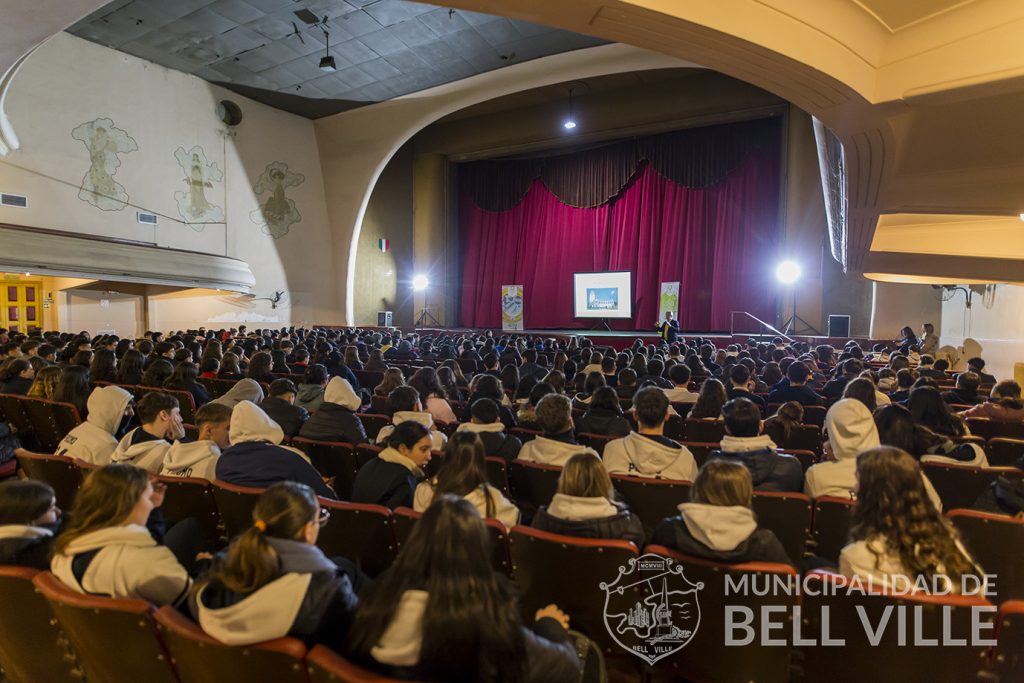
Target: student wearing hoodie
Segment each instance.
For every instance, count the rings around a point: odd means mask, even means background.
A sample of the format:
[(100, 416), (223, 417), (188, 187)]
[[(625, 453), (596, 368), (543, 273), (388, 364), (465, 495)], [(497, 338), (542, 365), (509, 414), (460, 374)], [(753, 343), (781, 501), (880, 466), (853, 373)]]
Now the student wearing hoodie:
[(312, 413), (318, 411), (324, 397), (326, 387), (330, 378), (328, 371), (324, 365), (318, 363), (307, 366), (302, 382), (297, 388), (296, 398), (294, 404)]
[(134, 414), (133, 397), (127, 390), (117, 386), (102, 386), (93, 390), (88, 399), (89, 410), (87, 420), (74, 428), (62, 439), (55, 454), (81, 460), (88, 463), (99, 465), (109, 464), (112, 456), (118, 445), (118, 437)]
[(548, 506), (539, 508), (532, 520), (532, 526), (543, 531), (585, 538), (618, 539), (631, 541), (639, 548), (643, 547), (645, 537), (642, 522), (626, 508), (614, 502), (611, 480), (599, 459), (590, 454), (581, 453), (571, 457), (565, 464), (559, 478), (557, 491)]
[(54, 535), (60, 525), (61, 511), (57, 505), (53, 489), (46, 483), (29, 479), (19, 480), (14, 479), (0, 483), (0, 565), (29, 567), (42, 570), (48, 569), (54, 541)]
[(663, 435), (664, 425), (670, 413), (671, 408), (668, 397), (663, 390), (656, 387), (646, 387), (637, 392), (633, 401), (633, 410), (640, 430), (610, 442), (605, 447), (603, 461), (609, 474), (622, 474), (667, 479), (693, 481), (697, 474), (697, 467), (694, 457), (688, 449)]
[(742, 463), (750, 470), (755, 491), (800, 492), (803, 486), (803, 469), (795, 457), (778, 453), (776, 445), (765, 432), (760, 409), (748, 399), (736, 398), (725, 404), (722, 409), (725, 423), (726, 436), (722, 439), (719, 450), (712, 453), (710, 457), (724, 459)]
[(196, 414), (198, 437), (195, 441), (177, 441), (168, 450), (162, 464), (161, 475), (199, 478), (211, 481), (216, 479), (216, 463), (222, 452), (230, 446), (229, 433), (232, 410), (220, 404), (209, 403), (198, 410)]
[(111, 457), (111, 463), (122, 463), (135, 465), (155, 474), (160, 472), (165, 457), (173, 442), (186, 436), (177, 399), (166, 393), (155, 391), (146, 394), (138, 403), (136, 409), (141, 426), (130, 431), (121, 439)]
[(689, 368), (682, 363), (677, 363), (670, 368), (668, 372), (669, 379), (674, 387), (662, 389), (671, 403), (688, 403), (693, 405), (697, 400), (699, 394), (689, 391), (688, 387), (691, 376), (691, 372)]
[(147, 525), (160, 527), (160, 517), (151, 513), (162, 504), (166, 487), (152, 485), (146, 471), (128, 464), (112, 464), (91, 472), (78, 492), (67, 523), (55, 543), (51, 571), (68, 587), (80, 593), (146, 600), (156, 605), (176, 605), (184, 601), (192, 581), (182, 560), (191, 565), (202, 557), (186, 550), (194, 547), (194, 539), (182, 538), (173, 531), (162, 538), (166, 545), (160, 545)]
[(506, 680), (499, 672), (507, 673), (509, 679), (526, 683), (561, 683), (580, 679), (580, 663), (567, 629), (569, 618), (553, 604), (537, 611), (532, 629), (525, 627), (512, 589), (495, 574), (490, 564), (488, 531), (471, 503), (454, 495), (439, 496), (417, 523), (393, 564), (361, 593), (345, 655), (356, 662), (394, 678), (436, 681), (479, 681)]
[(432, 414), (423, 410), (419, 392), (411, 386), (401, 386), (392, 390), (388, 396), (388, 405), (392, 412), (392, 424), (381, 428), (375, 439), (376, 443), (383, 443), (389, 440), (389, 436), (398, 425), (408, 421), (414, 421), (426, 427), (430, 433), (433, 450), (442, 450), (447, 442), (446, 435), (434, 429)]
[(825, 460), (807, 469), (804, 492), (812, 498), (831, 496), (853, 499), (856, 488), (856, 458), (859, 453), (880, 446), (880, 438), (872, 415), (863, 402), (856, 399), (842, 399), (833, 405), (826, 415), (824, 426), (828, 439), (824, 448)]
[(264, 400), (265, 395), (262, 387), (257, 381), (249, 378), (245, 378), (238, 380), (235, 385), (222, 396), (212, 401), (232, 408), (244, 401), (248, 401), (258, 405)]
[(776, 535), (769, 529), (759, 529), (752, 508), (753, 485), (750, 470), (739, 463), (723, 460), (710, 460), (699, 472), (690, 491), (690, 502), (678, 505), (680, 515), (662, 520), (655, 529), (652, 543), (666, 546), (688, 555), (726, 563), (767, 562), (793, 564)]
[(517, 457), (522, 447), (522, 441), (517, 437), (506, 433), (504, 424), (500, 420), (499, 405), (491, 399), (483, 398), (475, 401), (470, 407), (471, 422), (460, 424), (455, 433), (474, 433), (479, 437), (484, 447), (485, 455), (499, 457), (509, 463)]
[(190, 611), (205, 633), (228, 645), (243, 646), (287, 636), (300, 638), (309, 646), (324, 644), (336, 650), (342, 648), (357, 602), (353, 583), (355, 570), (343, 561), (344, 569), (330, 559), (315, 545), (321, 527), (329, 521), (328, 511), (320, 506), (315, 493), (307, 486), (293, 482), (280, 482), (268, 488), (259, 498), (253, 511), (253, 526), (233, 540), (226, 552), (218, 557), (210, 571), (198, 582), (189, 602)]
[(236, 485), (265, 488), (280, 481), (292, 481), (308, 485), (320, 496), (333, 500), (337, 497), (317, 471), (299, 450), (279, 446), (284, 437), (282, 429), (251, 401), (242, 401), (232, 411), (229, 432), (231, 447), (223, 451), (215, 466), (216, 478)]
[(954, 528), (930, 502), (919, 466), (909, 454), (897, 448), (881, 447), (866, 450), (856, 457), (857, 495), (852, 515), (850, 531), (851, 543), (840, 552), (839, 572), (846, 577), (859, 577), (865, 585), (911, 592), (922, 583), (930, 587), (934, 582), (942, 592), (960, 593), (964, 576), (975, 576), (979, 581), (968, 583), (984, 586), (983, 572), (962, 545)]
[(520, 512), (516, 506), (503, 496), (501, 492), (487, 483), (484, 446), (478, 435), (470, 432), (458, 432), (449, 440), (437, 475), (432, 479), (420, 483), (415, 490), (413, 509), (420, 512), (426, 510), (434, 498), (446, 494), (450, 494), (463, 497), (473, 505), (482, 517), (497, 519), (510, 528), (519, 522)]
[(579, 453), (588, 453), (594, 456), (598, 456), (597, 452), (590, 448), (576, 443), (574, 435), (574, 426), (571, 414), (572, 407), (568, 397), (558, 394), (548, 394), (539, 401), (536, 410), (537, 421), (543, 433), (523, 445), (518, 456), (518, 460), (553, 465), (562, 465), (572, 456)]
[(633, 430), (630, 422), (624, 417), (619, 400), (614, 388), (607, 386), (602, 386), (595, 391), (585, 413), (575, 425), (576, 433), (590, 433), (613, 437), (622, 437), (627, 435)]
[(387, 447), (360, 468), (353, 485), (352, 502), (382, 505), (394, 509), (401, 506), (412, 507), (414, 502), (414, 490), (425, 477), (422, 468), (431, 459), (432, 440), (430, 431), (420, 422), (409, 420), (396, 425), (388, 436)]
[(320, 441), (345, 442), (355, 445), (369, 442), (364, 426), (356, 414), (361, 404), (361, 400), (347, 381), (340, 377), (333, 377), (328, 384), (320, 408), (303, 424), (299, 433), (301, 437)]
[(298, 435), (304, 424), (310, 417), (308, 411), (304, 408), (294, 405), (297, 390), (293, 382), (286, 378), (280, 378), (271, 383), (267, 397), (259, 404), (266, 414), (280, 425), (286, 436), (291, 437)]

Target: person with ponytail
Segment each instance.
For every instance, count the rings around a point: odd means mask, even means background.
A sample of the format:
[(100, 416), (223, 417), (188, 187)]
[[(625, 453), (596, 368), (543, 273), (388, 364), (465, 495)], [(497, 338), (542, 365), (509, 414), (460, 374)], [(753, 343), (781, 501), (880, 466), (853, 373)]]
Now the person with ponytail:
[(446, 494), (453, 494), (464, 498), (474, 505), (481, 516), (500, 520), (507, 528), (519, 523), (520, 513), (517, 507), (502, 495), (499, 490), (488, 484), (484, 446), (479, 436), (471, 431), (456, 432), (448, 442), (439, 472), (434, 478), (419, 484), (415, 491), (413, 509), (420, 512), (424, 511), (435, 497)]
[[(840, 553), (840, 573), (848, 578), (856, 577), (879, 588), (916, 592), (922, 587), (942, 593), (960, 593), (963, 587), (983, 588), (983, 571), (974, 561), (961, 543), (953, 526), (930, 501), (919, 466), (912, 456), (899, 448), (877, 447), (861, 452), (856, 458), (857, 496), (852, 515), (849, 544)], [(977, 577), (979, 582), (962, 580), (967, 576)]]
[(774, 415), (763, 421), (764, 431), (773, 441), (781, 447), (786, 447), (790, 438), (803, 423), (804, 410), (802, 404), (796, 401), (787, 401), (778, 407)]
[(26, 395), (33, 383), (35, 372), (32, 365), (27, 358), (19, 358), (13, 360), (6, 365), (0, 375), (0, 394)]
[(1022, 401), (1022, 390), (1020, 384), (1012, 380), (1005, 380), (996, 384), (991, 391), (989, 400), (958, 414), (963, 418), (983, 418), (1003, 422), (1024, 422), (1024, 401)]
[(567, 630), (569, 617), (553, 604), (536, 611), (532, 630), (524, 625), (514, 592), (491, 568), (488, 532), (473, 504), (457, 495), (439, 495), (418, 521), (393, 564), (361, 592), (345, 655), (362, 665), (399, 679), (461, 683), (561, 683), (580, 679), (580, 662)]
[(362, 583), (361, 574), (344, 558), (330, 559), (315, 545), (321, 528), (329, 521), (329, 511), (321, 506), (314, 491), (308, 486), (294, 482), (280, 482), (269, 487), (258, 499), (252, 513), (253, 526), (232, 541), (226, 552), (218, 556), (209, 572), (198, 582), (189, 601), (190, 611), (207, 634), (228, 645), (247, 645), (287, 636), (300, 638), (309, 646), (324, 644), (337, 650), (342, 647), (358, 600), (354, 586)]
[(165, 534), (159, 509), (167, 487), (158, 483), (154, 487), (146, 470), (127, 464), (114, 464), (92, 471), (78, 491), (63, 531), (56, 539), (50, 570), (65, 584), (79, 593), (146, 600), (156, 605), (176, 605), (184, 600), (191, 585), (189, 568), (196, 571), (209, 556), (201, 551), (201, 533), (194, 519), (184, 520)]

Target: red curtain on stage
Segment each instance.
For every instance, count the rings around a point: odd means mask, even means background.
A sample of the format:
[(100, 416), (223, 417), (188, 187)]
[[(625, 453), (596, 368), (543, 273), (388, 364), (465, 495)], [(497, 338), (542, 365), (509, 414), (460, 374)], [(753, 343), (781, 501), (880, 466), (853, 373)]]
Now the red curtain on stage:
[(681, 295), (679, 317), (682, 330), (707, 331), (729, 330), (730, 311), (747, 311), (765, 320), (773, 320), (775, 305), (774, 267), (779, 255), (779, 146), (772, 144), (753, 149), (716, 183), (707, 187), (685, 187), (666, 178), (644, 160), (622, 190), (608, 201), (592, 208), (578, 208), (562, 203), (539, 178), (533, 181), (522, 200), (507, 210), (492, 213), (477, 206), (471, 192), (461, 192), (460, 228), (462, 260), (461, 325), (469, 327), (501, 327), (500, 286), (508, 284), (524, 284), (524, 324), (526, 328), (588, 328), (595, 322), (573, 318), (573, 272), (628, 271), (633, 272), (633, 319), (610, 321), (614, 330), (652, 329), (657, 318), (661, 282), (680, 281)]

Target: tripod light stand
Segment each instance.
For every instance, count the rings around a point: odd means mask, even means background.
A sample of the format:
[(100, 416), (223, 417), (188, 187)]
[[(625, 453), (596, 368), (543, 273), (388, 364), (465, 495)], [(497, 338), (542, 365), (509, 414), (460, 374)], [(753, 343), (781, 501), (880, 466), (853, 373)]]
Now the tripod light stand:
[(782, 284), (789, 287), (792, 295), (792, 311), (790, 316), (781, 326), (784, 335), (789, 335), (791, 332), (796, 335), (819, 334), (819, 332), (797, 314), (797, 294), (796, 285), (802, 274), (802, 270), (799, 264), (794, 261), (787, 260), (780, 263), (777, 267), (775, 273), (777, 280)]
[(437, 327), (441, 327), (440, 322), (429, 312), (427, 304), (427, 293), (429, 285), (429, 281), (427, 277), (423, 275), (416, 275), (412, 281), (412, 285), (414, 292), (421, 291), (424, 297), (423, 306), (414, 324), (414, 328)]

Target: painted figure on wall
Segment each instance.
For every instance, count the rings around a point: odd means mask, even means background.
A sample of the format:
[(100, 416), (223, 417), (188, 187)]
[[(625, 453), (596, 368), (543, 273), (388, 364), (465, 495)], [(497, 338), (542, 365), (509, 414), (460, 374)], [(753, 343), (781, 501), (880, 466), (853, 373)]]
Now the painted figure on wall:
[(89, 152), (90, 166), (83, 179), (78, 197), (102, 210), (115, 211), (124, 209), (130, 199), (125, 187), (115, 181), (113, 177), (120, 165), (119, 154), (126, 153), (138, 150), (137, 142), (122, 129), (116, 127), (110, 118), (100, 118), (81, 124), (72, 130), (72, 138), (81, 141)]
[(187, 190), (175, 192), (175, 198), (179, 213), (190, 227), (201, 231), (205, 223), (224, 223), (224, 209), (212, 202), (211, 194), (214, 182), (223, 181), (223, 173), (215, 163), (209, 163), (203, 149), (198, 145), (187, 151), (181, 146), (175, 151), (174, 155), (185, 175), (183, 179)]
[(250, 216), (253, 221), (262, 228), (263, 232), (277, 239), (288, 233), (290, 225), (301, 221), (301, 216), (297, 209), (294, 201), (286, 196), (286, 188), (298, 186), (305, 180), (304, 175), (290, 171), (287, 164), (283, 162), (271, 162), (260, 176), (254, 188), (254, 193), (258, 195), (270, 193), (260, 206), (259, 210), (251, 212)]

